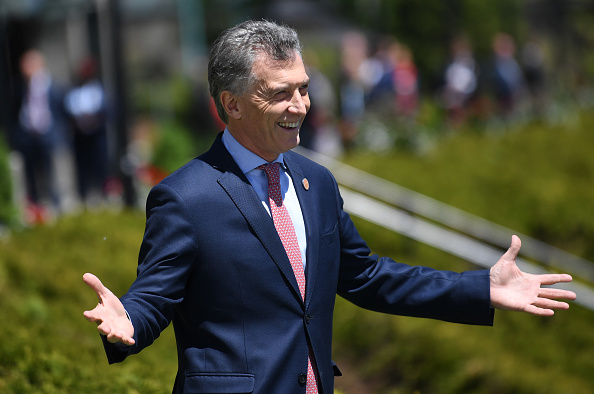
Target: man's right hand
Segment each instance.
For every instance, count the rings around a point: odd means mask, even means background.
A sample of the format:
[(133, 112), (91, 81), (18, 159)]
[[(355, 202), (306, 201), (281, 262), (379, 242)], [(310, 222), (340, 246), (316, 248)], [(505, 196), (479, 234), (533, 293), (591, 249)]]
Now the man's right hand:
[(95, 291), (100, 301), (98, 305), (92, 310), (83, 312), (84, 317), (90, 322), (95, 322), (98, 326), (97, 328), (100, 334), (105, 335), (110, 343), (122, 342), (127, 345), (132, 345), (136, 342), (133, 338), (134, 328), (120, 300), (107, 288), (102, 283), (94, 274), (87, 273), (83, 275), (83, 281)]

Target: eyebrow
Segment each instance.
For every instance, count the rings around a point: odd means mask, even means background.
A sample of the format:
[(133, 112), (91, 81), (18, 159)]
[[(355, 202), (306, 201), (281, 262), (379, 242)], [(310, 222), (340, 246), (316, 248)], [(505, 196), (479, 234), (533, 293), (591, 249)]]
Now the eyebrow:
[(274, 86), (269, 85), (265, 86), (265, 91), (271, 93), (281, 90), (285, 90), (294, 86), (299, 86), (299, 89), (300, 88), (305, 85), (309, 85), (311, 81), (309, 77), (305, 79), (302, 82), (293, 84), (289, 83), (280, 83)]

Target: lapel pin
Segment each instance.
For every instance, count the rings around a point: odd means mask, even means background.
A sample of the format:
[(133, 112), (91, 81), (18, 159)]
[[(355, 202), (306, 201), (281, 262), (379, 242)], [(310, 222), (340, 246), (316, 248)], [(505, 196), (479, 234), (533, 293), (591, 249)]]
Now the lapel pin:
[(309, 190), (309, 180), (308, 182), (307, 178), (303, 178), (302, 181), (303, 188), (307, 191)]

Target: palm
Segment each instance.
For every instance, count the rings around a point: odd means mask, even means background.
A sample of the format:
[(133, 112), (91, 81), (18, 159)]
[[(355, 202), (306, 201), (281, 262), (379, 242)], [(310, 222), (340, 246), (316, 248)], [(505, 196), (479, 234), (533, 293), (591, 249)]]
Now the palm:
[(551, 288), (542, 288), (541, 285), (553, 285), (560, 282), (569, 282), (573, 279), (568, 274), (553, 274), (535, 275), (522, 272), (514, 263), (521, 246), (520, 238), (513, 236), (510, 248), (491, 269), (491, 303), (493, 307), (506, 310), (521, 311), (542, 316), (549, 316), (554, 314), (554, 309), (566, 309), (570, 306), (564, 302), (556, 301), (556, 299), (566, 299), (571, 300), (575, 299), (575, 294), (569, 291)]
[(120, 300), (107, 288), (102, 283), (95, 275), (87, 273), (83, 277), (84, 282), (92, 288), (98, 296), (100, 301), (94, 309), (84, 312), (85, 318), (90, 322), (94, 322), (98, 325), (97, 329), (102, 335), (106, 335), (108, 341), (112, 343), (119, 342), (129, 345), (136, 343), (132, 337), (134, 333), (134, 329)]

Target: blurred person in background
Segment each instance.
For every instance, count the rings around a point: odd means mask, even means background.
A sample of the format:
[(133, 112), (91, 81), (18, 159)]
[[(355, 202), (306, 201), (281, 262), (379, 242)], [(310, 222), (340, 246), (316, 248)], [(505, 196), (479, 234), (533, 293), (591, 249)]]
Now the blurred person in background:
[(359, 71), (361, 78), (365, 83), (366, 89), (366, 101), (367, 109), (371, 112), (385, 114), (391, 116), (394, 114), (394, 105), (396, 94), (394, 77), (394, 73), (396, 62), (393, 49), (399, 45), (398, 41), (392, 37), (388, 37), (379, 40), (375, 53), (367, 58), (362, 64)]
[(418, 110), (419, 102), (419, 84), (417, 67), (414, 62), (413, 54), (410, 48), (403, 44), (396, 43), (391, 49), (394, 60), (393, 80), (396, 95), (395, 100), (396, 113), (405, 121), (413, 121)]
[(76, 86), (69, 91), (65, 99), (65, 107), (69, 116), (73, 133), (74, 154), (75, 158), (78, 192), (80, 198), (83, 203), (93, 204), (92, 198), (96, 201), (104, 196), (104, 189), (107, 178), (108, 165), (107, 136), (107, 107), (105, 91), (98, 77), (96, 60), (91, 57), (87, 57), (80, 64), (76, 78)]
[(523, 46), (521, 54), (522, 66), (526, 83), (530, 96), (532, 115), (538, 117), (543, 115), (546, 107), (547, 95), (546, 66), (545, 54), (542, 46), (538, 39), (532, 38)]
[(319, 60), (317, 54), (310, 51), (306, 56), (306, 60), (307, 64), (306, 71), (310, 79), (309, 93), (311, 101), (316, 104), (311, 106), (307, 116), (302, 124), (300, 131), (300, 146), (319, 152), (328, 156), (335, 157), (339, 156), (342, 152), (342, 143), (339, 130), (336, 125), (336, 121), (335, 116), (337, 107), (334, 89), (330, 80), (319, 68)]
[(493, 86), (499, 115), (504, 119), (506, 119), (513, 115), (521, 99), (524, 92), (525, 84), (523, 72), (515, 57), (516, 53), (516, 45), (514, 40), (509, 34), (503, 33), (497, 33), (493, 39)]
[(152, 189), (147, 200), (145, 235), (140, 250), (137, 278), (120, 300), (90, 272), (82, 277), (99, 297), (99, 305), (83, 314), (88, 321), (96, 323), (110, 363), (119, 362), (149, 346), (172, 321), (175, 331), (178, 354), (178, 370), (173, 391), (179, 393), (331, 394), (339, 369), (332, 361), (332, 324), (336, 294), (364, 308), (386, 313), (437, 319), (459, 323), (493, 325), (494, 308), (522, 311), (541, 316), (551, 316), (555, 310), (569, 307), (557, 298), (575, 299), (574, 292), (540, 286), (571, 281), (569, 274), (532, 275), (521, 272), (515, 263), (521, 240), (514, 236), (509, 249), (491, 269), (457, 273), (398, 263), (389, 258), (373, 255), (344, 208), (336, 180), (326, 168), (290, 150), (300, 143), (299, 130), (310, 107), (309, 78), (302, 60), (300, 40), (293, 29), (266, 21), (248, 21), (224, 31), (212, 46), (208, 70), (210, 91), (226, 129), (217, 136), (209, 151), (180, 168)]
[(63, 89), (56, 85), (46, 66), (44, 56), (39, 50), (31, 49), (23, 54), (20, 59), (21, 84), (17, 90), (17, 99), (18, 105), (10, 135), (11, 147), (21, 155), (24, 162), (27, 202), (25, 208), (25, 221), (31, 224), (47, 221), (60, 210), (60, 192), (57, 188), (54, 161), (54, 156), (66, 138), (66, 118), (63, 104), (64, 94)]
[(451, 55), (451, 59), (444, 72), (444, 84), (442, 96), (450, 124), (455, 127), (460, 126), (467, 118), (472, 99), (475, 97), (478, 85), (479, 70), (471, 49), (470, 43), (466, 37), (458, 37), (452, 41), (450, 49)]
[(365, 84), (360, 75), (360, 70), (362, 65), (368, 57), (368, 43), (365, 36), (357, 32), (350, 32), (343, 36), (341, 44), (341, 71), (339, 81), (339, 97), (340, 129), (343, 145), (346, 150), (350, 149), (354, 144), (366, 110), (366, 99)]
[(389, 37), (380, 41), (376, 53), (365, 60), (360, 69), (361, 79), (366, 82), (367, 98), (366, 96), (367, 106), (369, 111), (392, 117), (396, 114), (403, 122), (414, 118), (418, 108), (419, 94), (419, 88), (418, 73), (411, 50), (405, 45), (394, 38)]

